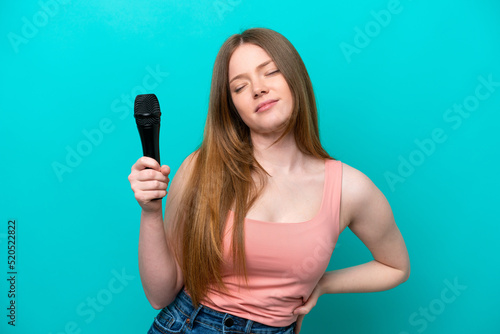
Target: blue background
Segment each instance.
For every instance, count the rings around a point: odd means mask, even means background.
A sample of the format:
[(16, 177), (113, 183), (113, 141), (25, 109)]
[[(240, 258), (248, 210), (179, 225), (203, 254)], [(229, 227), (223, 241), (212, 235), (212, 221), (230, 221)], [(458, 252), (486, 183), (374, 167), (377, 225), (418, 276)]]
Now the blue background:
[[(499, 333), (498, 244), (498, 175), (498, 130), (500, 106), (500, 3), (496, 1), (369, 1), (331, 2), (218, 0), (202, 1), (2, 1), (0, 8), (0, 156), (0, 227), (0, 333), (146, 333), (156, 313), (145, 298), (140, 281), (137, 255), (140, 211), (127, 180), (130, 168), (142, 152), (130, 102), (141, 92), (156, 93), (163, 113), (160, 145), (162, 162), (170, 165), (175, 173), (182, 160), (200, 144), (206, 114), (213, 62), (221, 44), (228, 36), (250, 27), (268, 27), (285, 35), (299, 51), (311, 76), (318, 103), (322, 141), (332, 156), (364, 172), (386, 195), (409, 250), (412, 270), (408, 281), (394, 289), (379, 293), (324, 295), (304, 321), (302, 333), (428, 333)], [(348, 229), (341, 235), (328, 270), (356, 265), (373, 259), (365, 246)], [(7, 326), (7, 222), (16, 219), (16, 327)], [(465, 103), (471, 112), (463, 117), (449, 109)], [(496, 84), (484, 86), (488, 79)]]

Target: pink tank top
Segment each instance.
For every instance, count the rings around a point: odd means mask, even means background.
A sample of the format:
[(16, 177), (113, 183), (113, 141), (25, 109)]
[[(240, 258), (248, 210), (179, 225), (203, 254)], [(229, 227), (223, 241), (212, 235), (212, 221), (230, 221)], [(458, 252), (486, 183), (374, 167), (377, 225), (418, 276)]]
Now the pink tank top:
[(320, 210), (315, 217), (307, 221), (297, 223), (267, 222), (245, 218), (245, 245), (248, 280), (248, 288), (245, 284), (244, 278), (237, 277), (232, 270), (232, 258), (229, 248), (232, 236), (231, 228), (233, 223), (234, 213), (230, 211), (227, 222), (224, 244), (226, 262), (223, 267), (223, 280), (230, 293), (226, 294), (211, 288), (207, 296), (200, 304), (224, 313), (228, 313), (272, 326), (287, 326), (296, 321), (297, 315), (292, 314), (293, 310), (303, 304), (308, 298), (326, 270), (339, 235), (339, 221), (342, 173), (342, 163), (337, 160), (326, 160), (323, 196)]

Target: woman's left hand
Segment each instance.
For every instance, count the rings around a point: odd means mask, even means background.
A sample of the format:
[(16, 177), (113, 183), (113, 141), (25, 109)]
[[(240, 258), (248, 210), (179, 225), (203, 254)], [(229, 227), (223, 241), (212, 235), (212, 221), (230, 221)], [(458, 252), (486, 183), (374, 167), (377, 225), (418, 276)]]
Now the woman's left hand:
[(293, 314), (297, 314), (299, 315), (296, 322), (295, 331), (296, 334), (300, 334), (299, 333), (301, 329), (302, 322), (305, 315), (309, 313), (315, 305), (316, 305), (317, 301), (322, 294), (321, 290), (318, 285), (317, 285), (311, 294), (308, 300), (301, 306), (297, 308), (293, 311)]

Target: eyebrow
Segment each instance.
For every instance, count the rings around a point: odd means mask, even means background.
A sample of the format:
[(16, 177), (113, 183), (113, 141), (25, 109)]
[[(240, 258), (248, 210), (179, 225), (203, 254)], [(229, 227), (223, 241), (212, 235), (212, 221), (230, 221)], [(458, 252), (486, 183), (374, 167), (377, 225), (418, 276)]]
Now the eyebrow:
[[(257, 69), (260, 69), (264, 67), (273, 61), (271, 60), (273, 59), (270, 59), (266, 61), (257, 66)], [(235, 80), (244, 76), (244, 74), (240, 74), (236, 76), (231, 79), (229, 83), (233, 82)]]

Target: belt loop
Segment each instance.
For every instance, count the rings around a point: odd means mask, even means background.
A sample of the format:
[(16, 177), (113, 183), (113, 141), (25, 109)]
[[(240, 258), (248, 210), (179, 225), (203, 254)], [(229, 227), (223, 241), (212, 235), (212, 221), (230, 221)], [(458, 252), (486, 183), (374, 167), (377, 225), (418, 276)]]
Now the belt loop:
[(252, 320), (248, 320), (245, 328), (245, 334), (247, 334), (251, 333), (251, 329), (254, 322)]
[(193, 311), (190, 316), (187, 320), (188, 323), (187, 326), (191, 331), (192, 327), (194, 324), (195, 319), (201, 309), (202, 309), (203, 305), (201, 304), (199, 304), (198, 308)]

